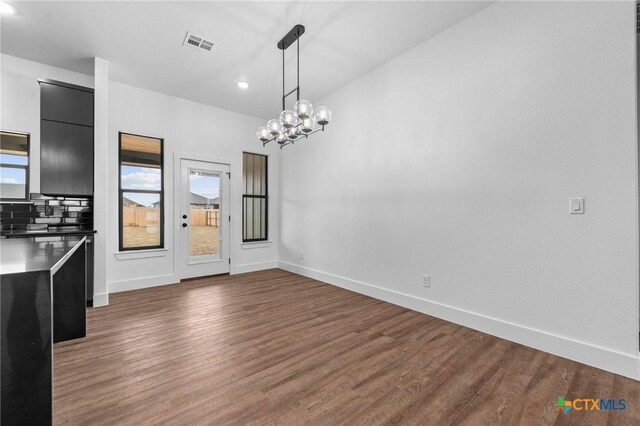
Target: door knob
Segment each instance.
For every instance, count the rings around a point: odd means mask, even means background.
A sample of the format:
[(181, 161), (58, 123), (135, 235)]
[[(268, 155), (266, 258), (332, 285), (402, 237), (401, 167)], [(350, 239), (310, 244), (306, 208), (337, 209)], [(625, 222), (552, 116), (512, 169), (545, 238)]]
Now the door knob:
[(183, 219), (187, 219), (187, 215), (185, 214), (183, 214), (182, 217)]
[(187, 227), (188, 226), (187, 223), (183, 223), (182, 226), (183, 227)]

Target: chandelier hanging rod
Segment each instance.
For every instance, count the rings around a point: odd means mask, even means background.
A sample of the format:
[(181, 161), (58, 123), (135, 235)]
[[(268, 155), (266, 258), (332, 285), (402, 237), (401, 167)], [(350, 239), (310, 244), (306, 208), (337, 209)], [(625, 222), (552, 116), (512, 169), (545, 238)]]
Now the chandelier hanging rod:
[[(277, 43), (277, 47), (282, 51), (282, 73), (283, 83), (282, 94), (282, 110), (285, 110), (286, 102), (286, 98), (295, 92), (297, 97), (296, 101), (300, 101), (300, 83), (299, 81), (300, 71), (299, 37), (304, 34), (305, 28), (303, 25), (297, 24)], [(289, 92), (285, 94), (285, 50), (294, 43), (296, 43), (297, 51), (297, 74), (296, 87)]]

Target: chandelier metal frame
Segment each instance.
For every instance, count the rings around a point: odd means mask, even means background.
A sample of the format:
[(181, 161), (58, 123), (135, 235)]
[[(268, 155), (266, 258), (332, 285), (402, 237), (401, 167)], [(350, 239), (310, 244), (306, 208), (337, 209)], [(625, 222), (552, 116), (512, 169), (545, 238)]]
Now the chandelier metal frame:
[[(309, 108), (306, 118), (312, 120), (311, 127), (308, 124), (304, 126), (303, 116), (298, 115), (297, 109), (300, 102), (300, 38), (305, 32), (305, 28), (302, 24), (297, 24), (277, 43), (277, 48), (282, 51), (282, 111), (279, 119), (281, 126), (285, 124), (282, 119), (282, 113), (291, 112), (286, 110), (286, 98), (296, 93), (296, 111), (295, 116), (296, 124), (288, 123), (288, 127), (284, 126), (281, 132), (276, 133), (271, 129), (260, 127), (257, 133), (258, 138), (264, 145), (276, 140), (280, 145), (281, 150), (284, 146), (293, 144), (300, 139), (305, 139), (314, 134), (325, 130), (325, 127), (331, 119), (331, 112), (325, 107), (319, 107), (316, 111), (316, 116), (311, 118), (313, 112), (310, 102), (305, 100), (301, 101), (307, 103)], [(286, 93), (285, 64), (285, 51), (295, 43), (296, 45), (296, 87)], [(316, 122), (320, 108), (323, 112), (322, 118)], [(316, 124), (321, 127), (314, 129)]]

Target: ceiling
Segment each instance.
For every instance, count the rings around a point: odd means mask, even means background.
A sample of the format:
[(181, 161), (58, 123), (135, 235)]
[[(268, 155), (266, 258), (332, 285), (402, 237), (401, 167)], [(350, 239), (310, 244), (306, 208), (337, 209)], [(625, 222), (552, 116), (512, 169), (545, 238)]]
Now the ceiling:
[[(282, 56), (275, 44), (296, 24), (303, 24), (307, 30), (300, 40), (300, 81), (302, 97), (313, 101), (319, 99), (489, 5), (492, 2), (418, 2), (414, 1), (362, 2), (351, 1), (333, 2), (316, 1), (274, 2), (137, 1), (123, 2), (64, 1), (18, 2), (9, 0), (19, 12), (14, 16), (2, 16), (0, 24), (0, 49), (3, 53), (87, 74), (93, 74), (92, 56), (109, 60), (109, 79), (258, 117), (269, 118), (279, 113), (282, 93)], [(182, 45), (187, 31), (216, 43), (215, 52), (196, 51)], [(295, 53), (292, 47), (285, 52), (288, 77), (295, 77)], [(251, 86), (243, 91), (236, 83), (245, 79)], [(287, 78), (287, 91), (295, 87), (295, 79)]]

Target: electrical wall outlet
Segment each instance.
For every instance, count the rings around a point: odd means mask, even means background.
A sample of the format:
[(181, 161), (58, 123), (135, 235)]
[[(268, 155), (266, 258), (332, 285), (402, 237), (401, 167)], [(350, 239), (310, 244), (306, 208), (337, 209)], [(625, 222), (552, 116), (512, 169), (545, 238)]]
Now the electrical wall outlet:
[(422, 274), (422, 286), (425, 287), (430, 288), (430, 276), (425, 274)]
[(304, 253), (303, 251), (299, 251), (299, 258), (300, 260), (304, 260)]

